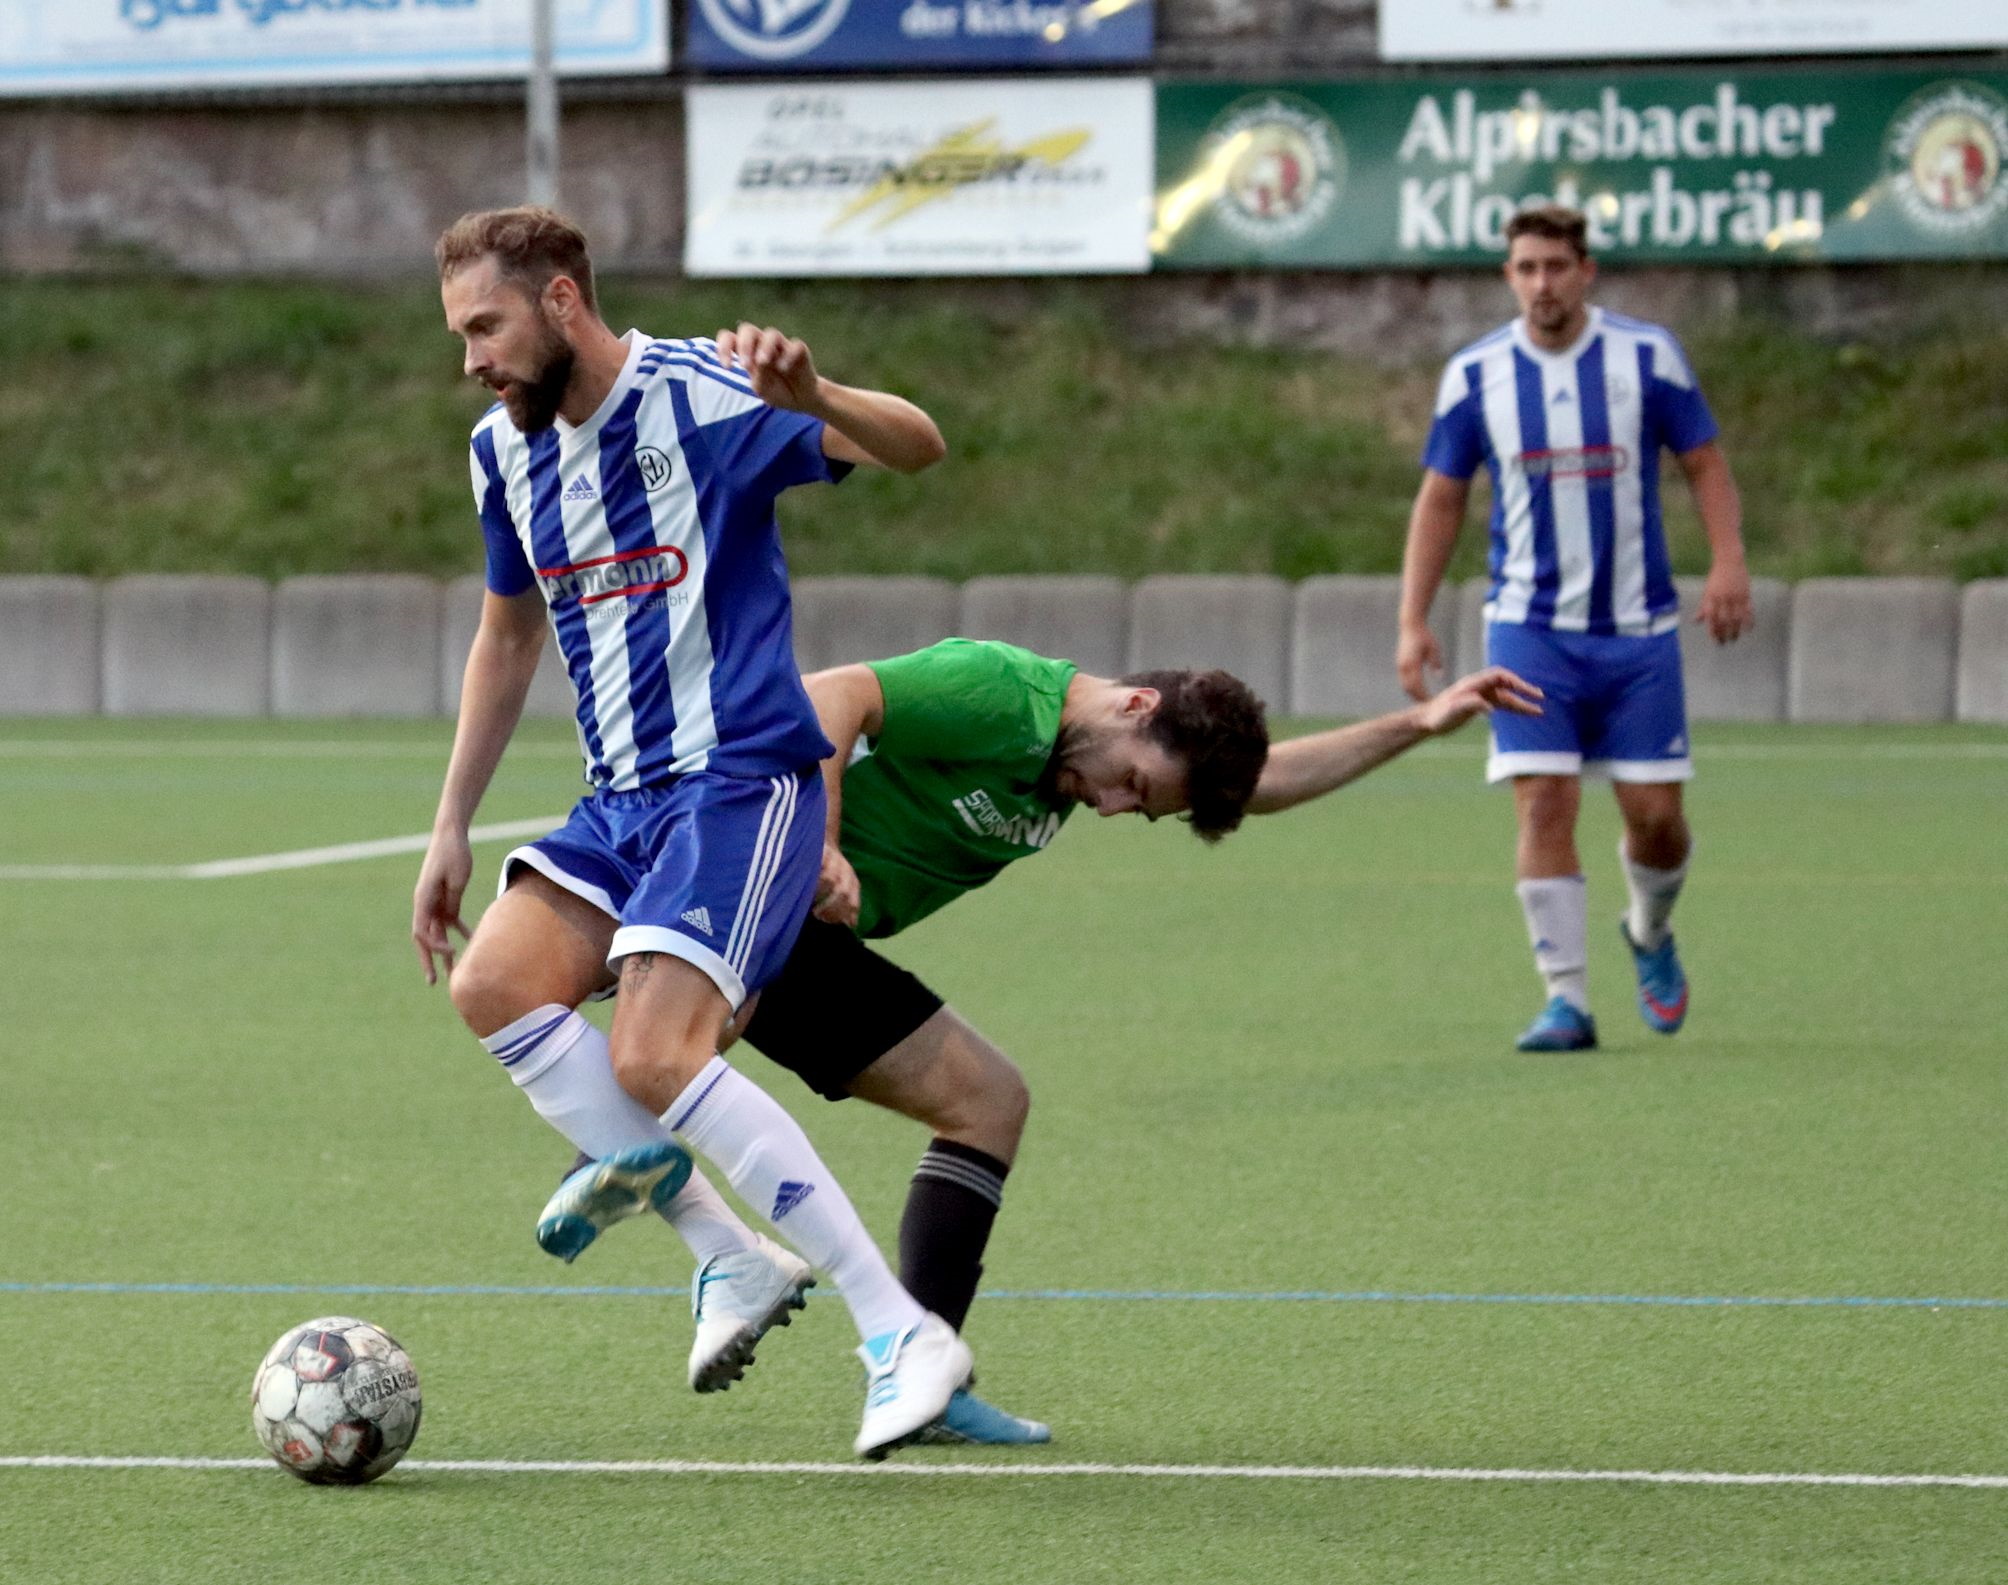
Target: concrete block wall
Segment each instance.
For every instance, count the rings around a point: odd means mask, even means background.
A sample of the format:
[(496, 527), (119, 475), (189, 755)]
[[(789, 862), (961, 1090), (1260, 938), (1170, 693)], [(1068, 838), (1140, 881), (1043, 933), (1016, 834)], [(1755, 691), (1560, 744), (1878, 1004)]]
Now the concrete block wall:
[(1971, 583), (1962, 591), (1959, 621), (1959, 638), (1955, 695), (1955, 714), (1960, 721), (2008, 723), (2008, 578)]
[(1793, 721), (1849, 723), (1938, 721), (1952, 719), (1960, 592), (1950, 581), (1921, 578), (1864, 579), (1818, 578), (1799, 583), (1794, 595), (1788, 670), (1788, 710)]
[(1288, 709), (1288, 672), (1294, 595), (1290, 584), (1277, 577), (1164, 575), (1145, 578), (1132, 588), (1128, 670), (1222, 667), (1240, 677), (1272, 710)]
[(271, 709), (271, 585), (250, 577), (136, 575), (111, 581), (104, 589), (101, 664), (103, 712), (112, 715), (260, 716)]
[(83, 577), (0, 577), (0, 714), (64, 716), (98, 713), (101, 702), (101, 593), (99, 585)]
[(429, 716), (436, 713), (440, 697), (442, 586), (435, 580), (414, 575), (299, 576), (277, 585), (272, 610), (272, 709), (276, 715), (303, 717), (360, 716)]
[[(273, 586), (252, 578), (139, 575), (101, 584), (71, 577), (0, 577), (0, 715), (452, 715), (482, 599), (479, 576), (442, 582), (414, 576), (300, 577)], [(1397, 579), (1329, 576), (1292, 585), (1274, 577), (1156, 576), (1129, 585), (1110, 578), (1032, 576), (980, 578), (960, 587), (932, 577), (797, 579), (795, 649), (804, 671), (904, 652), (954, 634), (1004, 638), (1108, 676), (1150, 667), (1220, 666), (1240, 674), (1279, 714), (1362, 716), (1402, 705), (1393, 670)], [(1680, 581), (1689, 712), (1694, 721), (2008, 722), (2008, 579), (1972, 583), (1903, 578), (1754, 582), (1757, 627), (1733, 646), (1717, 646), (1693, 622), (1701, 581)], [(1442, 590), (1431, 619), (1454, 675), (1482, 666), (1484, 579)], [(554, 645), (547, 642), (531, 693), (530, 713), (569, 717), (574, 700)]]

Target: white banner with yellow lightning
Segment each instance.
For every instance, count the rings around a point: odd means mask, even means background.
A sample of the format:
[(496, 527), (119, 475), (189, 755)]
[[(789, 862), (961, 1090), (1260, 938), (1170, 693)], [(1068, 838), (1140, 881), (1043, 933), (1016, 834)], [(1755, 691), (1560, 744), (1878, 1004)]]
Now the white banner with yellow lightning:
[(699, 87), (690, 92), (686, 268), (692, 275), (756, 277), (818, 275), (899, 276), (1145, 272), (1154, 176), (1154, 94), (1148, 80), (1042, 78)]

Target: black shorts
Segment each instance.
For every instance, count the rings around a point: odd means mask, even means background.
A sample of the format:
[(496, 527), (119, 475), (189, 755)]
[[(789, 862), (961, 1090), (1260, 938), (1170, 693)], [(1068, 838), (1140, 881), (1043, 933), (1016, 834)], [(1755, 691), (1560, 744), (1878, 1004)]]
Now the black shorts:
[(763, 987), (743, 1039), (771, 1060), (789, 1070), (828, 1100), (844, 1100), (855, 1077), (923, 1025), (945, 1003), (916, 977), (878, 953), (850, 929), (810, 917), (779, 973)]

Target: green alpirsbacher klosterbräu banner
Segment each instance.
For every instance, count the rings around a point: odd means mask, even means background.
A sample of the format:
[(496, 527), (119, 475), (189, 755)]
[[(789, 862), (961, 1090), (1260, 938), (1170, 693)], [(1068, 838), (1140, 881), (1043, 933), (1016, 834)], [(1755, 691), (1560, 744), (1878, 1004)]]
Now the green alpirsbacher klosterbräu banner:
[(1162, 83), (1157, 98), (1158, 175), (1152, 254), (1161, 267), (1425, 266), (1496, 263), (1504, 250), (1504, 226), (1520, 205), (1555, 198), (1588, 215), (1594, 251), (1609, 260), (1746, 262), (2008, 257), (2008, 73), (1823, 69), (1775, 71), (1547, 72), (1265, 84)]

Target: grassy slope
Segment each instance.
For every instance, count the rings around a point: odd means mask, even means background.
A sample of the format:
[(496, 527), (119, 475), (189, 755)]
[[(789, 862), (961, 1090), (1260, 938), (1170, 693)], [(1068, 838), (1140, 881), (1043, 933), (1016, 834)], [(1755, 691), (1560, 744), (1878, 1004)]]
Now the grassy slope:
[[(872, 476), (833, 492), (802, 492), (786, 507), (792, 560), (799, 573), (920, 571), (958, 578), (989, 572), (1273, 571), (1285, 575), (1394, 571), (1435, 376), (1428, 368), (1395, 374), (1311, 352), (1136, 345), (1114, 327), (1117, 286), (1055, 285), (1017, 315), (932, 286), (614, 283), (608, 317), (663, 333), (700, 333), (744, 313), (806, 333), (833, 375), (910, 392), (936, 412), (955, 449), (951, 465), (918, 481)], [(342, 570), (464, 571), (477, 563), (462, 448), (482, 395), (462, 383), (431, 292), (303, 285), (136, 283), (12, 282), (0, 297), (0, 356), (11, 375), (0, 401), (0, 573), (222, 570), (269, 575)], [(1791, 577), (1820, 573), (2008, 574), (2008, 324), (1965, 327), (1901, 344), (1828, 346), (1753, 318), (1693, 334), (1691, 346), (1739, 467), (1756, 570)], [(1680, 489), (1673, 489), (1677, 562), (1692, 569), (1705, 551)], [(1475, 571), (1480, 534), (1467, 532), (1457, 572)]]

